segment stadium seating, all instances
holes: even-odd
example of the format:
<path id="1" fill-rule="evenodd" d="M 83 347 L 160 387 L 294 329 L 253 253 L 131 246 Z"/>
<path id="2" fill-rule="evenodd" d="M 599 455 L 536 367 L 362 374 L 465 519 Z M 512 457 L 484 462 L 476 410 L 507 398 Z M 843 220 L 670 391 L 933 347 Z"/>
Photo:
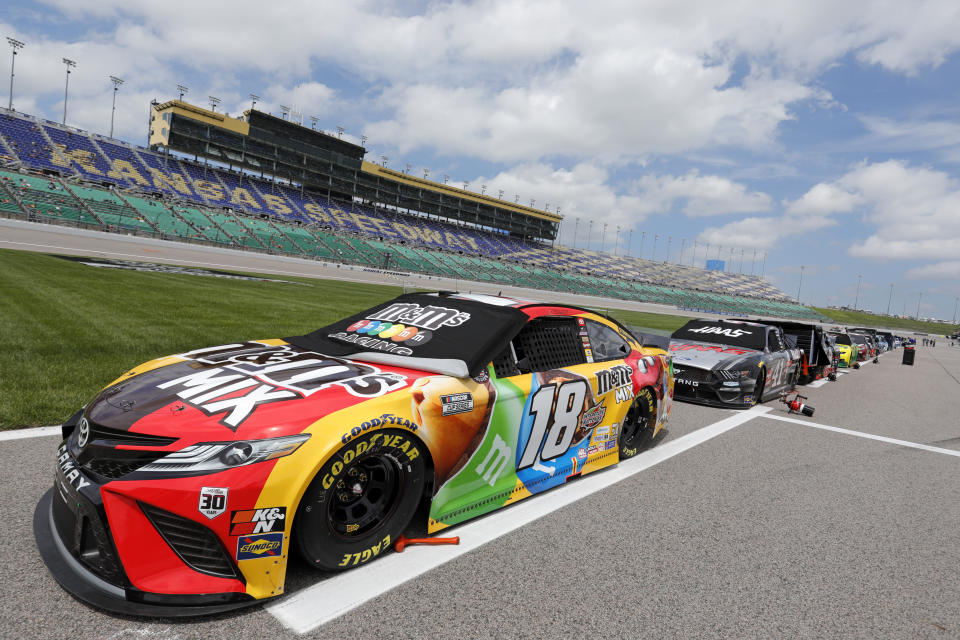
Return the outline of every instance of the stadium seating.
<path id="1" fill-rule="evenodd" d="M 7 162 L 19 165 L 20 172 L 0 171 L 0 214 L 33 216 L 38 219 L 307 257 L 387 269 L 657 303 L 701 313 L 754 314 L 820 318 L 816 312 L 800 305 L 759 277 L 571 248 L 526 242 L 502 234 L 356 202 L 337 202 L 295 187 L 222 167 L 193 162 L 0 108 L 0 156 L 16 155 Z"/>

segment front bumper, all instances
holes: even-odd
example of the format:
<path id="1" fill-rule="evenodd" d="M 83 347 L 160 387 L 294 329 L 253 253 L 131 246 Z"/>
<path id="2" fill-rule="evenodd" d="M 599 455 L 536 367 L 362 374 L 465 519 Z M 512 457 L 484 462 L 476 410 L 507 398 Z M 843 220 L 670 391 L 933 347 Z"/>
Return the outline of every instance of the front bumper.
<path id="1" fill-rule="evenodd" d="M 112 613 L 134 616 L 161 617 L 185 617 L 207 615 L 233 610 L 254 604 L 258 601 L 245 594 L 225 594 L 171 595 L 146 593 L 127 587 L 121 587 L 106 581 L 82 564 L 67 548 L 54 523 L 54 503 L 59 497 L 55 489 L 49 489 L 38 502 L 34 513 L 33 526 L 36 543 L 41 556 L 54 578 L 65 590 L 80 601 Z"/>
<path id="2" fill-rule="evenodd" d="M 60 585 L 79 600 L 112 613 L 138 616 L 183 617 L 214 614 L 254 604 L 258 599 L 237 590 L 203 589 L 191 593 L 188 580 L 196 575 L 209 581 L 208 576 L 197 574 L 182 560 L 151 566 L 148 571 L 162 570 L 169 576 L 164 583 L 180 592 L 164 593 L 162 588 L 145 590 L 136 586 L 146 569 L 121 556 L 125 546 L 143 544 L 149 535 L 159 538 L 160 534 L 148 524 L 145 516 L 133 517 L 129 513 L 118 520 L 113 516 L 108 519 L 103 500 L 106 493 L 97 482 L 72 464 L 72 459 L 62 446 L 60 461 L 71 460 L 57 466 L 53 488 L 41 498 L 34 512 L 34 535 L 39 552 L 51 573 Z M 173 550 L 153 545 L 146 557 L 174 556 Z M 228 584 L 232 581 L 222 580 L 207 585 Z"/>
<path id="3" fill-rule="evenodd" d="M 698 377 L 707 377 L 702 380 L 685 379 L 684 377 L 675 375 L 674 399 L 685 402 L 723 408 L 742 409 L 750 408 L 756 399 L 752 396 L 756 385 L 756 380 L 744 380 L 737 382 L 737 386 L 725 385 L 724 381 L 717 379 L 711 374 L 700 373 Z"/>

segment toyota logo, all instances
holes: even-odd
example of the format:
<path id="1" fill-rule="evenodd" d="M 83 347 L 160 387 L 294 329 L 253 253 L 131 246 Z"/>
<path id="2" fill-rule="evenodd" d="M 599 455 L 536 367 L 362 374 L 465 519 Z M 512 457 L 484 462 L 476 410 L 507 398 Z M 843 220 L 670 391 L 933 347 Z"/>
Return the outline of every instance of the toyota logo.
<path id="1" fill-rule="evenodd" d="M 82 449 L 87 445 L 90 433 L 90 426 L 88 421 L 84 416 L 79 423 L 77 444 L 79 448 Z"/>

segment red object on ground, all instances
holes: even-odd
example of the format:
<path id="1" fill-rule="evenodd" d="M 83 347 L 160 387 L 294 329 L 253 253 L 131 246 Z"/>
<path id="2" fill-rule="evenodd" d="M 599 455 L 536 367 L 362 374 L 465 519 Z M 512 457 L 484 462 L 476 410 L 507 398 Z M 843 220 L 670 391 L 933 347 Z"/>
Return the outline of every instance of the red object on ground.
<path id="1" fill-rule="evenodd" d="M 394 545 L 395 552 L 401 553 L 407 545 L 415 544 L 436 545 L 458 545 L 460 540 L 459 537 L 441 538 L 437 537 L 425 538 L 407 538 L 401 534 L 395 542 Z"/>

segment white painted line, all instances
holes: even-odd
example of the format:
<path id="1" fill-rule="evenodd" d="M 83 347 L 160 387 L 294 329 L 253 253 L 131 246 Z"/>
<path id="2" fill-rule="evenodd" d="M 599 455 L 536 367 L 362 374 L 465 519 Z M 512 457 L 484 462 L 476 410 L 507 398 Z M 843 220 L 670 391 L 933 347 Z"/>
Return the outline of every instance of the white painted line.
<path id="1" fill-rule="evenodd" d="M 771 407 L 754 407 L 676 439 L 658 445 L 634 458 L 585 477 L 572 483 L 532 497 L 471 522 L 451 529 L 449 535 L 458 535 L 462 541 L 456 546 L 412 547 L 402 553 L 394 553 L 367 565 L 342 573 L 299 591 L 264 607 L 286 627 L 298 633 L 306 633 L 346 613 L 368 601 L 404 583 L 540 518 L 651 467 L 770 411 Z"/>
<path id="2" fill-rule="evenodd" d="M 942 448 L 866 433 L 810 422 L 785 416 L 775 415 L 766 415 L 765 418 L 798 424 L 810 427 L 858 437 L 875 440 L 891 444 L 918 449 L 931 452 L 960 457 L 960 451 Z"/>
<path id="3" fill-rule="evenodd" d="M 822 378 L 818 380 L 803 386 L 807 388 L 818 388 L 823 386 L 826 384 L 832 382 L 827 378 Z"/>
<path id="4" fill-rule="evenodd" d="M 7 431 L 0 431 L 0 441 L 24 439 L 28 438 L 52 436 L 56 435 L 59 436 L 62 432 L 60 426 L 49 426 L 45 427 L 40 427 Z"/>

